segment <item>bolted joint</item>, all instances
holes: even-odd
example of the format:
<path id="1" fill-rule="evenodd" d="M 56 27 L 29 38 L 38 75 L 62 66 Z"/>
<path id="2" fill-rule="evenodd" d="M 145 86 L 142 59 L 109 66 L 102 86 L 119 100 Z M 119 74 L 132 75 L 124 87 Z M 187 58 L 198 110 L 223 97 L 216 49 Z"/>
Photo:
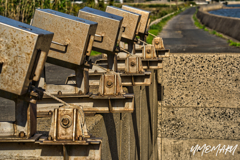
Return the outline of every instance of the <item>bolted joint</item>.
<path id="1" fill-rule="evenodd" d="M 107 81 L 106 85 L 108 88 L 112 88 L 113 86 L 113 82 L 109 81 Z"/>
<path id="2" fill-rule="evenodd" d="M 62 124 L 65 126 L 67 126 L 69 123 L 70 122 L 68 118 L 63 118 L 62 120 Z"/>
<path id="3" fill-rule="evenodd" d="M 151 52 L 150 48 L 149 50 L 148 48 L 146 52 L 148 53 L 146 54 L 148 54 L 152 53 Z"/>
<path id="4" fill-rule="evenodd" d="M 131 64 L 132 68 L 133 67 L 136 65 L 135 62 L 132 61 Z"/>

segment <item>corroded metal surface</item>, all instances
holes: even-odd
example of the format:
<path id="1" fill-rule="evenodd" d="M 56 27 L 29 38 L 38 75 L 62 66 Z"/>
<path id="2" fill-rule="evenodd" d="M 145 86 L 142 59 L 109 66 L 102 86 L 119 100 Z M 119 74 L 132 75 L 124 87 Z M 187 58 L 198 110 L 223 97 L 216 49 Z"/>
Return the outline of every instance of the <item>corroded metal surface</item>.
<path id="1" fill-rule="evenodd" d="M 125 61 L 125 73 L 131 74 L 136 73 L 144 73 L 143 67 L 142 64 L 141 58 L 134 55 L 130 55 L 132 56 L 128 56 Z"/>
<path id="2" fill-rule="evenodd" d="M 11 143 L 8 142 L 4 143 L 4 142 L 0 143 L 0 157 L 4 159 L 14 160 L 15 159 L 23 160 L 28 159 L 42 159 L 61 160 L 65 159 L 70 160 L 84 160 L 88 159 L 101 160 L 101 143 L 102 145 L 101 139 L 88 139 L 85 144 L 81 143 L 69 144 L 70 145 L 57 144 L 43 145 L 41 140 L 45 139 L 44 137 L 40 137 L 38 142 L 37 140 L 34 144 L 34 142 L 28 141 L 28 143 L 11 142 Z"/>
<path id="3" fill-rule="evenodd" d="M 83 110 L 84 112 L 103 113 L 110 113 L 109 107 L 112 106 L 112 108 L 111 112 L 114 113 L 133 112 L 134 110 L 134 95 L 132 94 L 125 94 L 121 96 L 111 96 L 113 97 L 105 96 L 99 96 L 93 95 L 89 98 L 85 97 L 62 97 L 61 99 L 68 103 L 80 106 L 80 105 L 83 106 Z M 48 114 L 49 111 L 53 111 L 55 108 L 59 108 L 60 103 L 50 98 L 44 98 L 43 100 L 38 103 L 37 111 L 40 115 L 42 113 Z"/>
<path id="4" fill-rule="evenodd" d="M 143 59 L 156 59 L 157 57 L 155 49 L 156 48 L 152 45 L 147 44 L 149 45 L 144 45 L 142 52 L 142 55 Z"/>
<path id="5" fill-rule="evenodd" d="M 0 16 L 0 61 L 1 65 L 0 80 L 0 89 L 9 92 L 19 95 L 26 93 L 29 85 L 32 79 L 38 80 L 43 66 L 37 66 L 39 58 L 40 57 L 41 61 L 45 62 L 46 58 L 50 45 L 53 35 L 53 33 L 19 22 L 5 17 Z M 42 56 L 41 52 L 45 52 Z M 38 64 L 44 65 L 44 63 L 40 63 Z"/>
<path id="6" fill-rule="evenodd" d="M 88 131 L 83 131 L 84 129 L 82 125 L 84 119 L 82 114 L 80 112 L 80 106 L 76 106 L 76 108 L 65 106 L 63 106 L 58 109 L 54 109 L 52 116 L 51 128 L 50 129 L 48 140 L 49 143 L 58 143 L 56 142 L 65 143 L 69 143 L 78 141 L 79 144 L 82 140 L 82 142 L 86 143 L 84 138 L 82 137 L 87 137 L 89 136 L 87 132 Z"/>
<path id="7" fill-rule="evenodd" d="M 117 15 L 123 17 L 123 19 L 122 26 L 125 27 L 124 32 L 122 34 L 122 40 L 126 39 L 129 40 L 133 40 L 135 37 L 136 32 L 141 16 L 140 14 L 135 13 L 119 8 L 111 6 L 107 6 L 106 11 L 106 12 Z"/>
<path id="8" fill-rule="evenodd" d="M 152 41 L 152 45 L 154 46 L 156 50 L 159 49 L 166 49 L 164 48 L 163 39 L 160 37 L 155 37 Z"/>
<path id="9" fill-rule="evenodd" d="M 120 74 L 118 73 L 112 72 L 108 72 L 104 74 L 103 74 L 100 79 L 100 83 L 99 92 L 100 95 L 109 95 L 109 96 L 113 95 L 117 96 L 115 95 L 121 95 L 123 92 L 122 87 Z"/>
<path id="10" fill-rule="evenodd" d="M 132 12 L 137 13 L 141 15 L 140 24 L 139 33 L 145 34 L 146 32 L 147 27 L 148 29 L 148 25 L 150 21 L 149 19 L 150 13 L 151 12 L 143 10 L 129 6 L 125 5 L 124 6 L 123 4 L 122 9 L 127 10 Z"/>
<path id="11" fill-rule="evenodd" d="M 97 37 L 95 37 L 95 40 L 93 44 L 93 50 L 99 51 L 102 52 L 115 52 L 115 50 L 118 38 L 121 36 L 120 29 L 120 28 L 122 24 L 123 17 L 122 17 L 108 13 L 91 8 L 87 7 L 82 8 L 84 9 L 79 10 L 78 17 L 93 21 L 98 23 L 97 32 L 96 30 Z"/>
<path id="12" fill-rule="evenodd" d="M 47 9 L 37 9 L 33 18 L 32 25 L 49 31 L 54 32 L 53 42 L 50 49 L 48 57 L 55 59 L 50 62 L 59 64 L 57 65 L 62 65 L 66 67 L 66 64 L 54 62 L 55 60 L 66 62 L 71 64 L 80 65 L 84 63 L 85 58 L 86 54 L 89 55 L 91 51 L 91 47 L 93 42 L 91 35 L 94 36 L 97 28 L 97 23 L 59 12 L 53 10 Z"/>

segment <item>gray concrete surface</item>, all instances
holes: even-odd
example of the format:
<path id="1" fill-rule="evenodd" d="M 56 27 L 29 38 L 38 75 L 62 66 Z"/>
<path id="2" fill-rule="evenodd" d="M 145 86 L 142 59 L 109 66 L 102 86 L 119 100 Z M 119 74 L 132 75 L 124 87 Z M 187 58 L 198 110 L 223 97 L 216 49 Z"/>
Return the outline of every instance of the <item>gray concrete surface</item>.
<path id="1" fill-rule="evenodd" d="M 226 40 L 217 37 L 195 27 L 191 18 L 195 11 L 195 8 L 190 8 L 172 19 L 164 28 L 162 33 L 159 35 L 163 37 L 166 48 L 171 50 L 169 58 L 164 58 L 163 63 L 163 70 L 158 73 L 158 81 L 164 88 L 162 101 L 159 101 L 158 138 L 159 136 L 159 159 L 164 160 L 168 159 L 175 160 L 179 160 L 194 159 L 198 160 L 213 159 L 226 159 L 224 160 L 240 159 L 240 148 L 238 146 L 233 154 L 225 151 L 220 153 L 218 149 L 202 154 L 203 149 L 200 148 L 194 155 L 191 151 L 192 146 L 198 145 L 202 147 L 205 144 L 211 147 L 221 145 L 220 150 L 224 145 L 234 146 L 238 144 L 240 139 L 239 134 L 240 127 L 239 114 L 240 110 L 239 105 L 240 96 L 239 92 L 240 88 L 239 82 L 240 62 L 240 49 L 235 47 L 229 47 Z"/>
<path id="2" fill-rule="evenodd" d="M 220 53 L 239 52 L 240 48 L 232 47 L 234 46 L 229 46 L 226 40 L 213 35 L 211 35 L 207 32 L 199 29 L 194 25 L 192 17 L 196 10 L 195 8 L 189 8 L 180 14 L 170 20 L 159 35 L 159 36 L 163 38 L 164 44 L 166 49 L 170 49 L 171 54 L 172 53 Z"/>

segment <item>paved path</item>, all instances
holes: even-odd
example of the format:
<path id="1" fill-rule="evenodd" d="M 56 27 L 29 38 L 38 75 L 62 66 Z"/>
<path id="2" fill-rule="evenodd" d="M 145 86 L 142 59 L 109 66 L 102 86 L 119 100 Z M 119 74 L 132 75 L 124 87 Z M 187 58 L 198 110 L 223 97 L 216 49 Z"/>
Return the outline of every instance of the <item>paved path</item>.
<path id="1" fill-rule="evenodd" d="M 226 40 L 222 38 L 212 35 L 205 31 L 201 29 L 198 29 L 194 24 L 192 17 L 195 12 L 195 8 L 189 8 L 180 14 L 171 19 L 163 29 L 161 33 L 158 35 L 163 38 L 164 44 L 166 49 L 170 49 L 171 54 L 172 53 L 193 53 L 191 52 L 206 53 L 218 52 L 220 53 L 227 52 L 240 53 L 240 48 L 229 46 Z"/>

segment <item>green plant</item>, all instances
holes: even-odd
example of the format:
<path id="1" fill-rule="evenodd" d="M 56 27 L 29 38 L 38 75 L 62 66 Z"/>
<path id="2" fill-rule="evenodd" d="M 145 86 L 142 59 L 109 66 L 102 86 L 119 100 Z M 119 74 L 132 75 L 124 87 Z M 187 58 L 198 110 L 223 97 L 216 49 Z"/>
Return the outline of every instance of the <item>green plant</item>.
<path id="1" fill-rule="evenodd" d="M 229 45 L 232 46 L 240 47 L 240 43 L 239 42 L 235 42 L 231 40 L 228 40 Z"/>
<path id="2" fill-rule="evenodd" d="M 101 54 L 100 52 L 95 51 L 91 51 L 90 57 L 91 56 L 95 56 Z"/>

